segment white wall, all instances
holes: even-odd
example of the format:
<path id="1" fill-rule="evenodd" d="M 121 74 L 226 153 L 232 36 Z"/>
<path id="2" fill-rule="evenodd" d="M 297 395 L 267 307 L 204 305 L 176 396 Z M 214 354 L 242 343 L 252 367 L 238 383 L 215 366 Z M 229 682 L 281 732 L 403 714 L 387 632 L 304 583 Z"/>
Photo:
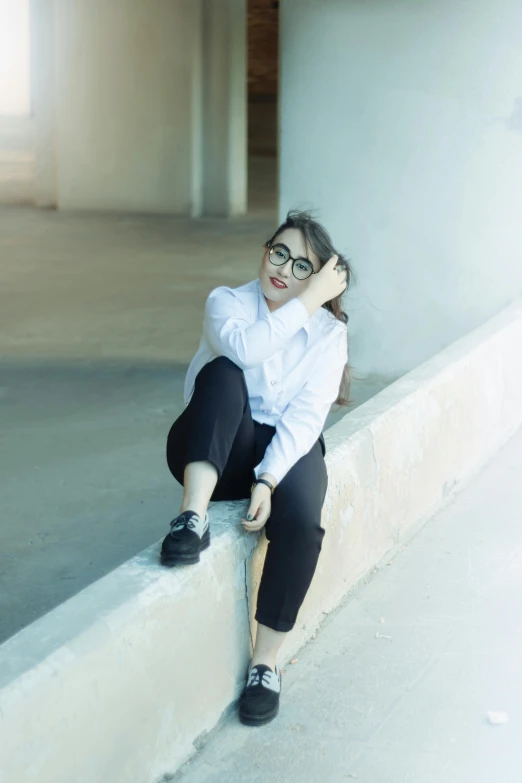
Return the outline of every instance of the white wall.
<path id="1" fill-rule="evenodd" d="M 281 216 L 293 205 L 317 207 L 340 250 L 349 252 L 359 282 L 347 299 L 350 317 L 351 365 L 362 371 L 398 377 L 482 322 L 522 294 L 522 4 L 516 0 L 370 0 L 286 0 L 281 5 Z"/>

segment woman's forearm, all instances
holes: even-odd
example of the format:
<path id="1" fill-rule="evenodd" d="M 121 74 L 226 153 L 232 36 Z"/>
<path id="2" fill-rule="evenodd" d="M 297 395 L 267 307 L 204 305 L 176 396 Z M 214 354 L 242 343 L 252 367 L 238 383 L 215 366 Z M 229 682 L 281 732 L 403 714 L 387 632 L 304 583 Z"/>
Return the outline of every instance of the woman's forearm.
<path id="1" fill-rule="evenodd" d="M 311 316 L 321 307 L 323 303 L 317 293 L 311 290 L 307 289 L 297 297 L 305 306 L 310 316 Z"/>

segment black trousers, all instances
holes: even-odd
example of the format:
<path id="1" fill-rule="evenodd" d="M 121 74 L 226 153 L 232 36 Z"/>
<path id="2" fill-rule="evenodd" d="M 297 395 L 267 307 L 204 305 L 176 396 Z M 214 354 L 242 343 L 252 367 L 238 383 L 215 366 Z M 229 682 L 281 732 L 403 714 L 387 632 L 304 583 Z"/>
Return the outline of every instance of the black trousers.
<path id="1" fill-rule="evenodd" d="M 211 500 L 249 499 L 251 483 L 254 479 L 254 468 L 261 460 L 275 432 L 275 427 L 253 421 L 243 371 L 226 357 L 219 357 L 204 366 L 197 376 L 194 392 L 189 403 L 170 429 L 167 440 L 167 463 L 172 474 L 182 486 L 185 466 L 191 462 L 208 460 L 217 468 L 218 480 Z M 268 545 L 259 589 L 255 620 L 277 631 L 291 631 L 314 574 L 325 532 L 321 525 L 321 512 L 327 489 L 324 439 L 322 433 L 311 450 L 294 465 L 276 488 L 272 497 L 271 514 L 264 527 Z"/>

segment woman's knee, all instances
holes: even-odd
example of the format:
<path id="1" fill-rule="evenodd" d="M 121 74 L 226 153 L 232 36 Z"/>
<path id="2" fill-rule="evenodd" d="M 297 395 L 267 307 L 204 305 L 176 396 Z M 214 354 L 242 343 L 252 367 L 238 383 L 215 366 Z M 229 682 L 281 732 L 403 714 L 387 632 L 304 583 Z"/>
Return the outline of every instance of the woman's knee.
<path id="1" fill-rule="evenodd" d="M 198 398 L 201 393 L 206 394 L 207 390 L 216 388 L 226 390 L 227 397 L 232 390 L 238 390 L 243 398 L 248 395 L 245 377 L 241 368 L 225 356 L 220 356 L 205 364 L 199 372 L 195 380 L 195 397 Z"/>
<path id="2" fill-rule="evenodd" d="M 219 356 L 204 365 L 204 366 L 200 371 L 198 375 L 205 374 L 205 375 L 217 373 L 233 376 L 243 376 L 243 370 L 236 364 L 226 356 Z"/>
<path id="3" fill-rule="evenodd" d="M 326 466 L 322 456 L 319 442 L 317 442 L 309 453 L 299 460 L 283 479 L 275 491 L 273 499 L 273 507 L 282 515 L 291 519 L 302 519 L 304 524 L 312 526 L 320 524 L 321 515 L 327 491 L 328 481 Z"/>
<path id="4" fill-rule="evenodd" d="M 243 371 L 233 362 L 225 356 L 220 356 L 205 364 L 196 377 L 193 397 L 191 401 L 193 407 L 201 402 L 207 407 L 209 393 L 215 403 L 219 399 L 221 404 L 244 407 L 248 397 L 248 391 Z"/>
<path id="5" fill-rule="evenodd" d="M 325 531 L 321 526 L 322 512 L 320 501 L 313 503 L 300 502 L 294 497 L 281 498 L 281 495 L 273 505 L 267 528 L 272 538 L 274 531 L 301 541 L 309 539 L 322 541 Z"/>

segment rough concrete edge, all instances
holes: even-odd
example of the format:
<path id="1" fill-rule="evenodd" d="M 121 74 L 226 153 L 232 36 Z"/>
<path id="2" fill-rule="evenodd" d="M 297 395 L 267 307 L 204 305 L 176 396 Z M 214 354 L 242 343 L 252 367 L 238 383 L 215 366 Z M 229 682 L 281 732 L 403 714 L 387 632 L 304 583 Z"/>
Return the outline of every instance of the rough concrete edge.
<path id="1" fill-rule="evenodd" d="M 359 431 L 396 406 L 406 404 L 411 396 L 440 379 L 442 373 L 450 372 L 452 367 L 463 359 L 469 357 L 483 346 L 484 342 L 493 338 L 510 326 L 522 316 L 522 297 L 511 304 L 483 324 L 460 338 L 418 366 L 402 376 L 359 406 L 347 416 L 343 418 L 324 434 L 327 450 L 330 451 L 353 434 Z"/>
<path id="2" fill-rule="evenodd" d="M 151 545 L 19 631 L 0 645 L 0 692 L 12 681 L 39 664 L 69 642 L 87 627 L 128 604 L 138 609 L 138 605 L 134 603 L 137 596 L 142 597 L 141 606 L 159 591 L 170 591 L 179 586 L 187 585 L 194 578 L 195 570 L 188 567 L 166 568 L 159 563 L 160 540 Z M 255 548 L 258 538 L 243 534 L 235 527 L 228 524 L 229 516 L 246 501 L 219 502 L 220 518 L 212 520 L 212 546 L 207 554 L 218 557 L 223 549 L 239 545 L 241 560 L 247 560 Z M 15 662 L 14 666 L 4 665 L 8 657 Z"/>

